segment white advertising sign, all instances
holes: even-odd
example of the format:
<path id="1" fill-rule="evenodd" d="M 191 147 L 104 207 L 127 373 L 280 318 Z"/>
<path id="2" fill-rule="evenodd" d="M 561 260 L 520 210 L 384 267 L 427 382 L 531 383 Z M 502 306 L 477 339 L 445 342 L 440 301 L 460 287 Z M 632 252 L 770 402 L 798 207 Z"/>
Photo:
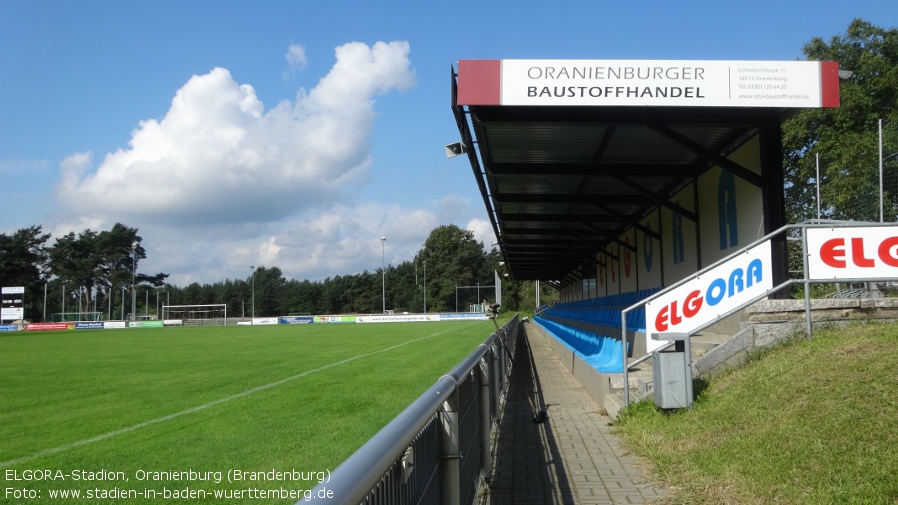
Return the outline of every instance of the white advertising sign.
<path id="1" fill-rule="evenodd" d="M 721 316 L 739 308 L 743 304 L 768 292 L 773 288 L 771 241 L 765 241 L 734 258 L 706 272 L 646 304 L 647 351 L 652 351 L 666 342 L 651 340 L 651 334 L 668 332 L 689 333 Z"/>
<path id="2" fill-rule="evenodd" d="M 797 61 L 746 61 L 616 60 L 502 60 L 501 74 L 502 78 L 501 95 L 503 105 L 597 105 L 746 106 L 819 107 L 821 103 L 821 74 L 819 62 Z"/>
<path id="3" fill-rule="evenodd" d="M 402 322 L 414 322 L 437 321 L 441 320 L 439 314 L 404 314 L 402 315 L 376 315 L 358 316 L 355 320 L 359 323 L 379 323 Z"/>
<path id="4" fill-rule="evenodd" d="M 2 307 L 0 307 L 0 322 L 5 321 L 11 321 L 22 320 L 24 317 L 24 287 L 20 286 L 15 286 L 11 287 L 4 287 L 0 288 L 0 293 L 2 293 Z"/>
<path id="5" fill-rule="evenodd" d="M 839 279 L 879 279 L 898 278 L 898 226 L 882 226 L 876 227 L 825 228 L 807 228 L 807 235 L 809 279 L 820 281 Z"/>

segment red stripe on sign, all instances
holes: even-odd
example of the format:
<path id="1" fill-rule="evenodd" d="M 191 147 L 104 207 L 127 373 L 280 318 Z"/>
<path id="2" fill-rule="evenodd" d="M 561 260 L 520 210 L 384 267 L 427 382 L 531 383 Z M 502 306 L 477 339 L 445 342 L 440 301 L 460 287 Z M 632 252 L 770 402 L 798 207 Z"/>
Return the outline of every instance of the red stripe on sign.
<path id="1" fill-rule="evenodd" d="M 500 66 L 501 60 L 458 60 L 458 82 L 457 105 L 500 105 Z"/>
<path id="2" fill-rule="evenodd" d="M 822 61 L 821 66 L 821 106 L 825 108 L 836 108 L 840 106 L 839 87 L 839 66 L 838 62 L 832 61 Z"/>

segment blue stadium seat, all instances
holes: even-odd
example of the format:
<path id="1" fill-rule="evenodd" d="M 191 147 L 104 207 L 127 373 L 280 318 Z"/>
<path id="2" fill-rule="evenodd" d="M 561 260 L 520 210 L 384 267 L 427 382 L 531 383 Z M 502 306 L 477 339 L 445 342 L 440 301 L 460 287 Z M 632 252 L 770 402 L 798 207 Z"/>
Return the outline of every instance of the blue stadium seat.
<path id="1" fill-rule="evenodd" d="M 661 288 L 650 288 L 627 293 L 615 294 L 597 298 L 555 304 L 552 308 L 547 310 L 542 314 L 570 320 L 597 324 L 617 328 L 621 328 L 621 313 L 623 309 L 633 305 L 657 292 Z M 645 306 L 641 306 L 628 313 L 627 324 L 627 330 L 645 332 Z"/>
<path id="2" fill-rule="evenodd" d="M 568 327 L 542 317 L 535 317 L 534 321 L 543 326 L 551 335 L 570 349 L 592 367 L 601 372 L 610 373 L 619 373 L 623 371 L 623 352 L 620 339 L 588 332 L 584 330 Z"/>

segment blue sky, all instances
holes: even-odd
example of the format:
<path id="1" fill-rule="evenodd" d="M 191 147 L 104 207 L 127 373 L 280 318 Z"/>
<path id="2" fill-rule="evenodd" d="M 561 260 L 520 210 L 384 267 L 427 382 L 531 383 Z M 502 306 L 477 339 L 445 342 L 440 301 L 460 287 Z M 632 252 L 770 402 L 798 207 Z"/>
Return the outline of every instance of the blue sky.
<path id="1" fill-rule="evenodd" d="M 147 273 L 166 272 L 175 285 L 249 278 L 251 265 L 281 268 L 287 278 L 316 280 L 380 268 L 382 252 L 389 265 L 412 259 L 433 227 L 451 223 L 470 230 L 488 246 L 493 234 L 470 167 L 464 158 L 446 159 L 442 147 L 459 138 L 450 109 L 450 69 L 460 59 L 593 59 L 792 60 L 802 57 L 801 47 L 815 35 L 826 39 L 844 33 L 851 20 L 859 17 L 885 29 L 898 25 L 898 8 L 894 0 L 818 1 L 707 1 L 459 2 L 275 1 L 0 1 L 0 233 L 38 224 L 55 237 L 85 229 L 108 230 L 116 221 L 138 229 L 148 256 L 138 268 Z"/>

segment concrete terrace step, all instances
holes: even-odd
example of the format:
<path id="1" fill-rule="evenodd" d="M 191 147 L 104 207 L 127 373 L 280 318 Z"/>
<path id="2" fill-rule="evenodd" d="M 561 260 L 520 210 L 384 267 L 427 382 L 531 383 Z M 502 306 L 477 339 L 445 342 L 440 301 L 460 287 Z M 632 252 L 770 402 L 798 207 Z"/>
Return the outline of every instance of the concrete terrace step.
<path id="1" fill-rule="evenodd" d="M 731 335 L 717 334 L 715 333 L 701 332 L 691 337 L 692 357 L 694 360 L 703 355 L 715 347 L 725 342 L 731 338 Z"/>

